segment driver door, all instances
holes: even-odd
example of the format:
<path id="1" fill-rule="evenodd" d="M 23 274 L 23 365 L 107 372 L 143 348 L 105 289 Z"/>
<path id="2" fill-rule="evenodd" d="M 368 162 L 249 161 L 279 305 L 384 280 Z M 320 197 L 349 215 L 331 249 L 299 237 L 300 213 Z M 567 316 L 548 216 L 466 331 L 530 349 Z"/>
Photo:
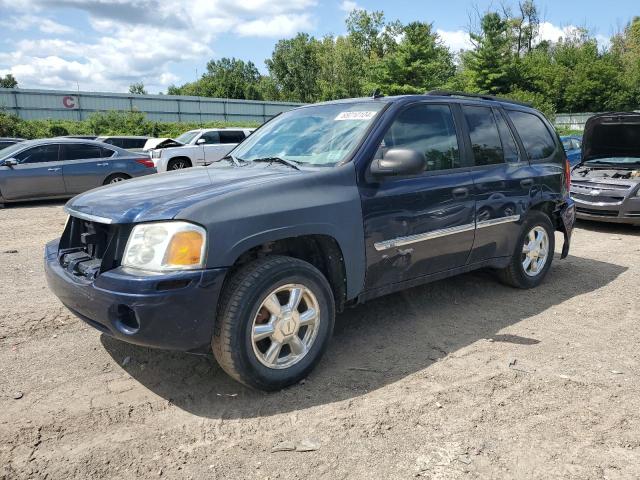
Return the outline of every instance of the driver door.
<path id="1" fill-rule="evenodd" d="M 62 196 L 66 194 L 65 186 L 63 178 L 62 163 L 59 158 L 60 144 L 46 144 L 32 147 L 19 153 L 14 157 L 19 163 L 12 167 L 0 167 L 3 171 L 0 189 L 4 198 L 10 200 L 30 199 Z"/>
<path id="2" fill-rule="evenodd" d="M 367 261 L 366 289 L 376 289 L 466 265 L 473 244 L 475 231 L 475 206 L 473 181 L 467 168 L 463 168 L 463 152 L 460 131 L 449 104 L 420 103 L 411 105 L 399 113 L 384 137 L 376 155 L 382 156 L 390 149 L 411 149 L 425 154 L 426 162 L 423 173 L 402 177 L 392 176 L 368 179 L 360 188 L 364 222 Z"/>

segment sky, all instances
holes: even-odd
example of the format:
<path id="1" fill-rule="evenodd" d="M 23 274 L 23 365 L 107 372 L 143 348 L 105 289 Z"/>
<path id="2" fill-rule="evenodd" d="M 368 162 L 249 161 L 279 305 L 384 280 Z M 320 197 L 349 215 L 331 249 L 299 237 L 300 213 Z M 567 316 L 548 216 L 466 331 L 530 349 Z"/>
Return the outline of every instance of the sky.
<path id="1" fill-rule="evenodd" d="M 396 0 L 392 2 L 380 0 L 7 0 L 0 0 L 0 75 L 11 73 L 16 77 L 21 88 L 63 89 L 124 92 L 131 83 L 143 81 L 150 94 L 165 91 L 170 84 L 178 85 L 198 78 L 204 71 L 208 60 L 230 57 L 253 61 L 262 72 L 266 73 L 264 60 L 270 56 L 277 41 L 303 31 L 318 37 L 328 34 L 340 35 L 345 32 L 345 17 L 354 8 L 384 11 L 386 19 L 407 22 L 418 20 L 432 23 L 444 42 L 454 51 L 468 47 L 468 24 L 474 11 L 500 7 L 503 3 L 515 5 L 516 0 Z M 621 30 L 634 15 L 638 15 L 638 0 L 538 0 L 543 20 L 541 34 L 544 39 L 556 40 L 574 27 L 587 27 L 604 47 L 610 36 Z"/>

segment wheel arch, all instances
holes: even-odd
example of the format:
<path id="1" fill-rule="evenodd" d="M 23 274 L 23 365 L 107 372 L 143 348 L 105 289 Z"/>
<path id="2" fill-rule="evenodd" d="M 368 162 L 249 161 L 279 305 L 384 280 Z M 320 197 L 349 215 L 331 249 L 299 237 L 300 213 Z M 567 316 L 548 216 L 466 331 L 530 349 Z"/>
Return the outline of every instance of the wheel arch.
<path id="1" fill-rule="evenodd" d="M 293 232 L 282 231 L 279 235 L 257 235 L 237 244 L 229 258 L 233 259 L 231 263 L 230 274 L 242 266 L 256 259 L 271 255 L 283 255 L 305 261 L 316 267 L 324 275 L 331 286 L 336 303 L 336 310 L 341 311 L 350 295 L 347 289 L 357 283 L 357 273 L 353 271 L 353 267 L 336 237 L 330 234 L 309 232 L 292 235 Z"/>

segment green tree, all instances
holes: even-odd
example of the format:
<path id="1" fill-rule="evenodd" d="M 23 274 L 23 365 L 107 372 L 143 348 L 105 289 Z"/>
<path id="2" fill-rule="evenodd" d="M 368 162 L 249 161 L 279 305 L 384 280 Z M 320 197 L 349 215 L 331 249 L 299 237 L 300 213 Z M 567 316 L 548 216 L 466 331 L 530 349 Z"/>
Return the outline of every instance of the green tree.
<path id="1" fill-rule="evenodd" d="M 266 59 L 266 64 L 280 97 L 291 101 L 310 102 L 317 101 L 320 97 L 318 73 L 321 69 L 320 56 L 321 42 L 305 33 L 300 33 L 293 38 L 278 41 L 270 59 Z"/>
<path id="2" fill-rule="evenodd" d="M 474 45 L 474 49 L 463 55 L 464 66 L 468 70 L 470 83 L 470 87 L 477 92 L 495 94 L 507 93 L 510 89 L 512 68 L 511 44 L 507 20 L 495 11 L 484 15 L 481 20 L 480 27 L 480 32 L 469 34 Z"/>
<path id="3" fill-rule="evenodd" d="M 132 83 L 129 87 L 129 92 L 130 94 L 141 95 L 146 95 L 147 93 L 143 82 L 135 82 L 137 83 Z"/>
<path id="4" fill-rule="evenodd" d="M 10 73 L 9 73 L 4 76 L 0 76 L 0 88 L 16 88 L 18 87 L 18 83 L 14 76 Z"/>
<path id="5" fill-rule="evenodd" d="M 438 35 L 434 32 L 431 24 L 420 22 L 413 22 L 402 28 L 402 38 L 395 49 L 381 60 L 378 70 L 378 81 L 384 92 L 391 94 L 421 93 L 445 85 L 455 73 L 455 68 L 452 55 L 448 48 L 443 45 Z"/>

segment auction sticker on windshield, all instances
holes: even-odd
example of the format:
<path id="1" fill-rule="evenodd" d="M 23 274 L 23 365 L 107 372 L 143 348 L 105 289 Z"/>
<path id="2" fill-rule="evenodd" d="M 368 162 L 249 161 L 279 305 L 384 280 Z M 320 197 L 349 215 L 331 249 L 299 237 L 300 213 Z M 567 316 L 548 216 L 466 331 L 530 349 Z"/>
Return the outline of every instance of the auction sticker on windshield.
<path id="1" fill-rule="evenodd" d="M 335 118 L 336 121 L 353 120 L 359 120 L 364 121 L 372 119 L 378 112 L 374 111 L 346 111 L 338 114 Z"/>

